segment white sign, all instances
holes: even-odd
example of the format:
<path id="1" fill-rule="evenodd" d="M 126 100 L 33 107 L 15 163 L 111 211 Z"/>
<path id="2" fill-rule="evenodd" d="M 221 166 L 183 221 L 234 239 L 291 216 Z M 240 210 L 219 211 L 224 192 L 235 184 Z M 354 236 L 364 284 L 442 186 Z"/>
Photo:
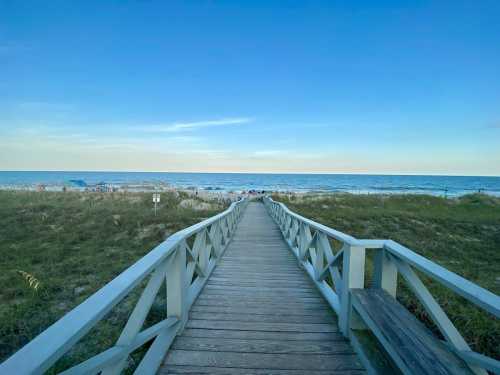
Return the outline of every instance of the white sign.
<path id="1" fill-rule="evenodd" d="M 160 194 L 158 193 L 154 193 L 153 196 L 153 202 L 155 203 L 159 203 L 160 201 Z"/>

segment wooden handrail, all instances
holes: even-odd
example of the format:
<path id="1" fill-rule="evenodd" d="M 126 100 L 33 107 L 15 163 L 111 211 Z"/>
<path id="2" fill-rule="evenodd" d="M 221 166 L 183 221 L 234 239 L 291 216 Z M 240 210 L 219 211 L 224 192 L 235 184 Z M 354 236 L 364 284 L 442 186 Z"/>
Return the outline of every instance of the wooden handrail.
<path id="1" fill-rule="evenodd" d="M 114 347 L 64 372 L 70 374 L 103 371 L 103 373 L 119 373 L 128 354 L 155 336 L 155 342 L 162 337 L 174 337 L 182 328 L 191 305 L 205 283 L 216 264 L 217 258 L 211 258 L 211 246 L 218 258 L 221 256 L 234 232 L 238 221 L 247 203 L 246 198 L 232 203 L 228 209 L 221 213 L 175 233 L 159 245 L 40 334 L 0 365 L 0 374 L 41 374 L 48 369 L 75 344 L 110 311 L 147 277 L 151 277 L 117 343 Z M 169 296 L 167 307 L 167 319 L 141 332 L 142 325 L 161 285 L 166 279 Z M 142 367 L 152 368 L 151 363 L 157 362 L 159 358 L 151 358 L 146 353 L 147 361 Z M 199 263 L 203 263 L 204 269 L 196 279 L 191 283 L 196 268 L 201 268 Z M 195 246 L 189 250 L 186 240 L 196 235 Z M 191 255 L 186 263 L 186 253 Z M 149 351 L 153 352 L 154 342 Z"/>
<path id="2" fill-rule="evenodd" d="M 292 211 L 283 203 L 275 201 L 267 195 L 263 200 L 270 214 L 279 226 L 287 243 L 301 265 L 306 271 L 311 279 L 339 316 L 340 331 L 347 337 L 351 338 L 351 324 L 355 323 L 352 318 L 352 305 L 349 289 L 364 289 L 365 259 L 365 252 L 370 249 L 376 252 L 373 282 L 373 287 L 385 289 L 392 296 L 396 295 L 398 273 L 402 275 L 444 336 L 452 349 L 468 364 L 472 371 L 478 374 L 486 374 L 485 370 L 500 369 L 500 361 L 472 351 L 453 324 L 412 269 L 417 269 L 467 300 L 496 317 L 500 317 L 500 297 L 423 257 L 395 241 L 384 239 L 357 239 L 351 236 L 308 219 Z M 320 234 L 344 243 L 342 249 L 334 255 L 328 240 L 319 241 Z M 330 281 L 325 280 L 330 275 Z"/>
<path id="3" fill-rule="evenodd" d="M 395 256 L 411 265 L 466 299 L 471 302 L 497 317 L 500 317 L 500 297 L 489 291 L 452 272 L 392 240 L 386 240 L 383 247 Z"/>

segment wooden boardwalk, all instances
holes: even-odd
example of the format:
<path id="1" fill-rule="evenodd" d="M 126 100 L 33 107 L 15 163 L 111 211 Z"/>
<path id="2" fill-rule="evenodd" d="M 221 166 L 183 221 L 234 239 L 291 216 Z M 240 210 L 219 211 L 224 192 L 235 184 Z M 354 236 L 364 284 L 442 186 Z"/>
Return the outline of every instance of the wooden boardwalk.
<path id="1" fill-rule="evenodd" d="M 232 241 L 225 254 L 190 311 L 189 318 L 183 333 L 176 338 L 159 371 L 160 374 L 327 374 L 364 374 L 362 365 L 348 342 L 338 331 L 335 314 L 328 306 L 289 250 L 277 226 L 268 214 L 263 204 L 255 202 L 249 204 Z"/>
<path id="2" fill-rule="evenodd" d="M 485 312 L 500 319 L 500 297 L 419 255 L 410 249 L 390 239 L 358 239 L 299 215 L 270 197 L 263 197 L 263 204 L 243 199 L 232 203 L 227 210 L 173 234 L 19 350 L 0 365 L 0 374 L 40 374 L 51 370 L 52 366 L 101 321 L 138 286 L 147 282 L 116 343 L 112 346 L 64 371 L 69 374 L 118 374 L 127 366 L 129 355 L 147 344 L 147 349 L 134 373 L 140 374 L 358 374 L 366 372 L 383 374 L 400 373 L 411 375 L 443 375 L 500 373 L 500 361 L 472 350 L 419 276 L 420 272 Z M 424 308 L 446 341 L 442 341 L 396 299 L 399 281 L 404 282 Z M 146 328 L 144 323 L 157 295 L 166 283 L 167 295 L 166 318 Z M 371 252 L 372 277 L 369 288 L 365 288 L 366 253 Z M 333 252 L 331 240 L 342 243 L 341 250 Z"/>

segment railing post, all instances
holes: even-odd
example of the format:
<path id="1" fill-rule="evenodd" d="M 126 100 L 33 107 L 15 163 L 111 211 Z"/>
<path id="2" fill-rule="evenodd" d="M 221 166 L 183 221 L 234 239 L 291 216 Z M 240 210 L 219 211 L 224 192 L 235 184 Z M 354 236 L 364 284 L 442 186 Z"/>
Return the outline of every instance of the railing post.
<path id="1" fill-rule="evenodd" d="M 236 221 L 235 218 L 235 213 L 231 213 L 229 216 L 229 222 L 230 220 L 229 229 L 229 233 L 228 237 L 230 237 L 232 233 L 235 226 Z"/>
<path id="2" fill-rule="evenodd" d="M 305 247 L 307 242 L 306 235 L 305 224 L 301 223 L 300 221 L 298 232 L 299 236 L 298 245 L 298 257 L 299 265 L 301 265 L 303 260 L 304 260 L 306 251 Z"/>
<path id="3" fill-rule="evenodd" d="M 171 255 L 167 261 L 167 271 L 166 275 L 167 287 L 167 318 L 175 317 L 181 321 L 179 332 L 182 330 L 187 320 L 186 301 L 188 284 L 188 280 L 186 280 L 186 251 L 185 246 L 181 244 L 175 253 Z"/>
<path id="4" fill-rule="evenodd" d="M 214 248 L 214 252 L 218 255 L 218 242 L 216 237 L 216 233 L 218 228 L 218 223 L 214 223 L 210 230 L 210 234 L 207 230 L 203 237 L 203 241 L 201 241 L 199 253 L 199 265 L 205 274 L 208 269 L 209 260 L 210 254 L 210 247 L 207 243 L 207 236 L 210 236 L 210 242 Z"/>
<path id="5" fill-rule="evenodd" d="M 343 286 L 341 291 L 339 324 L 341 332 L 345 337 L 349 338 L 349 335 L 353 316 L 353 312 L 350 291 L 350 289 L 357 288 L 364 288 L 365 260 L 365 248 L 360 246 L 354 246 L 349 244 L 344 249 L 342 270 Z"/>
<path id="6" fill-rule="evenodd" d="M 375 250 L 374 265 L 374 269 L 372 287 L 377 288 L 383 289 L 388 292 L 391 296 L 396 297 L 397 285 L 397 279 L 398 273 L 396 264 L 388 257 L 385 249 L 382 248 Z"/>
<path id="7" fill-rule="evenodd" d="M 314 264 L 315 278 L 318 282 L 320 278 L 320 276 L 325 266 L 325 260 L 324 262 L 325 253 L 324 244 L 329 242 L 328 241 L 328 240 L 324 234 L 319 232 L 316 232 L 316 256 L 314 260 Z"/>

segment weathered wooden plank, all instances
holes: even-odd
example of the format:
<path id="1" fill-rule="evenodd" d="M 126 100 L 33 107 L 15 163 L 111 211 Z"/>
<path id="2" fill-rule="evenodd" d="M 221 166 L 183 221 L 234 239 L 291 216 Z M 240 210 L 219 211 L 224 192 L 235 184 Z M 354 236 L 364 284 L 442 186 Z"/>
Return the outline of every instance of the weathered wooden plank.
<path id="1" fill-rule="evenodd" d="M 297 268 L 297 263 L 289 268 L 273 267 L 266 265 L 249 264 L 243 267 L 224 265 L 218 265 L 216 271 L 219 276 L 217 277 L 222 277 L 233 278 L 231 274 L 241 274 L 241 276 L 257 275 L 261 274 L 266 277 L 272 276 L 274 274 L 279 277 L 293 278 L 301 280 L 306 280 L 305 275 L 299 274 Z M 269 261 L 276 263 L 279 261 Z M 238 280 L 238 277 L 234 278 Z"/>
<path id="2" fill-rule="evenodd" d="M 285 288 L 279 288 L 251 287 L 240 286 L 234 287 L 216 287 L 212 285 L 209 287 L 204 287 L 205 295 L 225 295 L 230 297 L 234 295 L 237 296 L 266 296 L 270 297 L 279 296 L 315 297 L 320 297 L 320 294 L 316 290 Z"/>
<path id="3" fill-rule="evenodd" d="M 278 260 L 285 263 L 287 262 L 292 263 L 295 259 L 292 257 L 286 257 L 281 250 L 287 250 L 285 243 L 279 247 L 267 247 L 262 250 L 265 250 L 260 252 L 258 248 L 252 247 L 251 251 L 248 251 L 248 249 L 244 249 L 238 253 L 233 251 L 223 258 L 222 263 L 231 262 L 239 264 L 240 259 L 258 262 L 262 262 L 267 260 L 272 259 Z"/>
<path id="4" fill-rule="evenodd" d="M 265 288 L 280 288 L 290 290 L 294 290 L 299 289 L 317 293 L 319 294 L 317 290 L 312 289 L 312 285 L 307 282 L 300 280 L 282 280 L 270 279 L 270 280 L 255 278 L 246 278 L 248 279 L 238 278 L 240 279 L 228 280 L 218 279 L 212 280 L 206 284 L 207 287 L 215 287 L 221 289 L 225 288 L 228 289 L 232 287 L 243 288 L 256 288 L 260 287 Z"/>
<path id="5" fill-rule="evenodd" d="M 254 278 L 258 275 L 263 277 L 265 279 L 277 279 L 298 280 L 296 281 L 306 280 L 305 275 L 301 275 L 294 272 L 282 272 L 278 269 L 274 269 L 275 273 L 265 272 L 259 272 L 257 273 L 253 270 L 248 269 L 244 270 L 235 271 L 227 270 L 220 269 L 217 267 L 214 272 L 214 277 L 224 277 L 238 280 L 239 279 L 249 277 Z"/>
<path id="6" fill-rule="evenodd" d="M 280 281 L 273 277 L 264 277 L 264 275 L 258 275 L 249 273 L 244 275 L 242 274 L 235 278 L 229 275 L 223 274 L 215 275 L 215 272 L 209 279 L 210 282 L 231 282 L 235 283 L 242 282 L 253 282 L 257 281 L 266 282 L 273 281 L 280 282 L 284 282 L 299 283 L 303 285 L 313 285 L 310 280 L 303 275 L 295 275 L 292 277 L 288 277 L 284 280 Z M 256 277 L 261 276 L 263 277 Z"/>
<path id="7" fill-rule="evenodd" d="M 319 295 L 318 291 L 308 288 L 294 288 L 279 286 L 275 286 L 273 287 L 269 286 L 235 285 L 236 286 L 231 285 L 207 284 L 204 289 L 204 291 L 211 291 L 226 292 L 230 293 L 235 291 L 239 292 L 258 293 L 256 292 L 265 293 L 288 293 L 292 292 L 296 294 L 304 294 L 320 296 Z"/>
<path id="8" fill-rule="evenodd" d="M 227 298 L 237 300 L 271 300 L 275 302 L 286 302 L 287 299 L 291 298 L 295 299 L 296 298 L 306 302 L 316 302 L 314 301 L 322 302 L 321 297 L 311 293 L 297 291 L 281 292 L 275 292 L 257 291 L 253 292 L 249 291 L 227 291 L 216 290 L 212 291 L 207 291 L 204 295 L 205 298 Z"/>
<path id="9" fill-rule="evenodd" d="M 229 296 L 235 294 L 243 295 L 250 294 L 261 295 L 263 296 L 268 295 L 272 297 L 273 295 L 278 294 L 284 295 L 290 293 L 297 296 L 301 295 L 304 297 L 310 296 L 312 297 L 316 296 L 320 298 L 321 294 L 316 290 L 308 289 L 303 286 L 285 288 L 285 286 L 260 284 L 254 285 L 230 285 L 212 284 L 210 285 L 206 285 L 206 292 L 214 294 L 226 294 Z"/>
<path id="10" fill-rule="evenodd" d="M 256 267 L 269 267 L 278 262 L 283 262 L 284 268 L 279 267 L 280 269 L 289 271 L 293 272 L 294 267 L 297 268 L 297 262 L 292 259 L 290 259 L 284 262 L 276 258 L 268 258 L 264 259 L 261 257 L 257 260 L 251 258 L 247 258 L 241 257 L 239 263 L 233 262 L 227 262 L 223 261 L 218 265 L 226 269 L 233 268 L 237 268 L 242 269 L 241 265 Z M 273 268 L 276 269 L 276 267 Z"/>
<path id="11" fill-rule="evenodd" d="M 291 263 L 287 264 L 280 264 L 264 262 L 260 263 L 254 262 L 245 263 L 241 262 L 242 263 L 226 262 L 222 261 L 219 265 L 219 269 L 223 269 L 248 270 L 268 270 L 266 269 L 285 271 L 292 273 L 296 273 L 297 269 L 296 268 L 296 264 Z M 247 266 L 252 266 L 251 268 Z"/>
<path id="12" fill-rule="evenodd" d="M 222 262 L 229 262 L 238 263 L 240 259 L 248 260 L 253 261 L 260 262 L 264 261 L 268 259 L 274 259 L 286 262 L 290 262 L 294 260 L 294 257 L 289 257 L 285 254 L 283 250 L 288 250 L 286 244 L 284 243 L 278 247 L 274 246 L 259 247 L 249 246 L 243 246 L 233 241 L 232 246 L 237 245 L 241 247 L 241 251 L 232 251 L 223 258 Z"/>
<path id="13" fill-rule="evenodd" d="M 256 248 L 253 248 L 251 252 L 244 250 L 240 252 L 232 252 L 223 258 L 222 262 L 230 262 L 239 263 L 241 259 L 246 261 L 246 260 L 258 262 L 262 262 L 271 259 L 279 260 L 281 262 L 287 262 L 291 263 L 294 261 L 293 257 L 285 257 L 281 251 L 281 247 L 284 249 L 287 249 L 286 245 L 282 245 L 280 248 L 272 247 L 268 247 L 263 251 L 258 252 Z"/>
<path id="14" fill-rule="evenodd" d="M 326 324 L 335 323 L 335 319 L 331 316 L 323 316 L 315 315 L 311 316 L 303 315 L 288 315 L 284 316 L 283 314 L 255 314 L 235 313 L 234 311 L 221 313 L 219 312 L 202 312 L 194 311 L 190 313 L 190 319 L 207 320 L 232 321 L 259 322 L 274 322 L 278 323 L 284 321 L 288 323 L 322 323 Z"/>
<path id="15" fill-rule="evenodd" d="M 414 374 L 438 374 L 442 375 L 459 374 L 472 374 L 469 368 L 442 342 L 433 336 L 431 332 L 389 294 L 383 289 L 354 289 L 352 293 L 354 305 L 370 328 L 374 329 L 374 333 L 386 348 L 403 372 Z"/>
<path id="16" fill-rule="evenodd" d="M 261 280 L 292 281 L 301 281 L 305 279 L 300 278 L 296 275 L 290 274 L 274 273 L 260 273 L 259 275 Z M 227 272 L 223 273 L 215 273 L 214 276 L 218 277 L 223 276 L 241 280 L 249 279 L 252 280 L 260 279 L 258 278 L 256 273 L 250 272 Z"/>
<path id="17" fill-rule="evenodd" d="M 252 322 L 226 321 L 221 321 L 201 320 L 191 319 L 187 322 L 186 327 L 191 328 L 216 329 L 235 330 L 265 331 L 270 332 L 278 332 L 282 331 L 289 332 L 338 332 L 338 329 L 333 324 L 311 323 L 280 323 Z"/>
<path id="18" fill-rule="evenodd" d="M 217 289 L 222 289 L 226 287 L 237 288 L 245 288 L 245 290 L 249 290 L 257 288 L 268 290 L 271 292 L 276 291 L 288 287 L 289 292 L 290 291 L 308 292 L 319 293 L 316 291 L 312 291 L 306 286 L 300 284 L 292 285 L 288 285 L 287 286 L 288 282 L 284 283 L 272 282 L 255 282 L 247 280 L 234 283 L 223 283 L 219 282 L 211 283 L 207 283 L 206 287 L 210 286 L 217 287 Z"/>
<path id="19" fill-rule="evenodd" d="M 305 281 L 304 275 L 297 274 L 297 269 L 293 270 L 293 269 L 288 270 L 274 267 L 274 268 L 268 267 L 270 268 L 259 267 L 255 265 L 250 265 L 249 263 L 248 268 L 224 267 L 217 267 L 217 277 L 225 277 L 230 278 L 234 280 L 238 280 L 242 277 L 246 277 L 260 275 L 266 278 L 282 278 L 296 280 L 301 280 Z"/>
<path id="20" fill-rule="evenodd" d="M 290 301 L 290 298 L 286 296 L 269 296 L 271 295 L 264 296 L 240 295 L 236 295 L 220 294 L 206 293 L 208 294 L 203 294 L 197 299 L 200 301 L 212 301 L 216 299 L 221 302 L 226 301 L 230 302 L 239 299 L 242 301 L 250 301 L 257 302 L 259 301 L 263 303 L 269 302 L 282 303 L 280 302 L 286 303 Z M 322 304 L 324 303 L 321 297 L 294 296 L 293 301 L 298 303 L 300 302 L 306 304 Z"/>
<path id="21" fill-rule="evenodd" d="M 213 276 L 217 278 L 222 276 L 239 280 L 246 280 L 253 281 L 257 280 L 276 281 L 280 281 L 284 282 L 287 281 L 298 282 L 300 281 L 305 283 L 310 282 L 303 278 L 296 275 L 288 274 L 290 275 L 276 274 L 256 274 L 251 272 L 229 273 L 230 272 L 222 273 L 216 273 L 215 270 Z"/>
<path id="22" fill-rule="evenodd" d="M 223 261 L 238 261 L 240 256 L 244 259 L 251 259 L 260 260 L 268 258 L 272 258 L 277 259 L 281 258 L 281 260 L 288 261 L 293 260 L 293 257 L 286 257 L 281 250 L 287 250 L 287 246 L 284 242 L 278 246 L 272 245 L 268 245 L 248 246 L 244 247 L 237 243 L 237 241 L 233 241 L 233 244 L 236 244 L 241 247 L 241 251 L 236 251 L 233 249 L 228 255 L 224 257 Z M 245 248 L 250 246 L 252 249 L 250 252 Z"/>
<path id="23" fill-rule="evenodd" d="M 276 270 L 276 267 L 273 265 L 277 262 L 283 262 L 283 267 L 278 267 L 282 270 L 285 270 L 291 272 L 296 272 L 297 262 L 291 259 L 284 262 L 276 258 L 272 258 L 256 260 L 241 257 L 240 261 L 238 263 L 234 262 L 228 262 L 224 261 L 219 264 L 222 269 L 230 269 L 232 268 L 241 270 L 242 269 L 249 269 L 245 266 L 252 266 L 254 270 L 261 269 L 270 268 Z M 241 267 L 244 263 L 245 267 Z"/>
<path id="24" fill-rule="evenodd" d="M 297 289 L 310 290 L 311 286 L 306 283 L 302 281 L 283 281 L 255 279 L 251 280 L 250 279 L 244 280 L 240 279 L 238 280 L 234 280 L 214 279 L 207 282 L 206 286 L 232 286 L 236 287 L 240 286 L 247 287 L 253 287 L 276 288 L 281 288 L 285 287 L 291 289 Z"/>
<path id="25" fill-rule="evenodd" d="M 226 262 L 222 261 L 219 265 L 220 269 L 226 269 L 247 270 L 250 268 L 247 266 L 252 266 L 252 270 L 256 270 L 260 269 L 264 270 L 269 269 L 275 270 L 277 269 L 294 273 L 297 271 L 295 263 L 295 265 L 291 263 L 287 264 L 281 264 L 280 263 L 278 267 L 276 264 L 264 262 L 260 263 L 254 262 L 246 263 L 242 263 Z"/>
<path id="26" fill-rule="evenodd" d="M 182 336 L 191 337 L 225 338 L 237 338 L 251 340 L 271 340 L 304 341 L 345 341 L 345 338 L 339 332 L 288 332 L 282 331 L 278 332 L 274 331 L 245 331 L 241 330 L 205 329 L 187 328 L 183 331 Z"/>
<path id="27" fill-rule="evenodd" d="M 246 299 L 242 300 L 227 299 L 223 300 L 202 299 L 198 298 L 195 304 L 198 306 L 215 306 L 238 307 L 246 307 L 253 308 L 265 305 L 268 306 L 272 306 L 276 307 L 277 311 L 281 310 L 282 311 L 297 309 L 302 309 L 325 310 L 332 311 L 330 307 L 321 302 L 302 302 L 291 299 L 285 302 L 275 301 L 267 301 Z"/>
<path id="28" fill-rule="evenodd" d="M 241 272 L 246 274 L 249 273 L 257 274 L 261 272 L 265 274 L 269 273 L 269 271 L 273 271 L 279 274 L 283 274 L 287 276 L 293 276 L 297 278 L 304 278 L 304 275 L 298 274 L 297 269 L 294 269 L 291 264 L 288 269 L 287 267 L 282 268 L 277 266 L 273 267 L 266 265 L 249 264 L 244 267 L 240 266 L 219 264 L 217 268 L 217 272 L 222 274 L 229 273 L 234 273 Z M 274 261 L 275 263 L 279 261 Z M 273 262 L 272 260 L 269 262 Z M 256 271 L 260 271 L 257 273 Z"/>
<path id="29" fill-rule="evenodd" d="M 225 269 L 221 267 L 217 267 L 214 271 L 214 276 L 219 277 L 224 277 L 238 279 L 241 277 L 255 276 L 260 275 L 266 278 L 281 278 L 297 280 L 306 280 L 305 275 L 300 274 L 296 271 L 292 271 L 282 270 L 279 268 L 275 268 L 269 271 L 260 270 L 257 273 L 255 269 L 248 268 L 244 268 L 237 270 Z"/>
<path id="30" fill-rule="evenodd" d="M 195 363 L 199 365 L 220 367 L 243 368 L 291 369 L 296 370 L 338 370 L 363 369 L 360 363 L 355 355 L 349 354 L 335 356 L 331 355 L 303 354 L 282 354 L 248 353 L 218 352 L 201 351 L 171 350 L 166 357 L 166 363 L 174 365 L 191 365 Z"/>
<path id="31" fill-rule="evenodd" d="M 244 314 L 265 315 L 273 315 L 283 317 L 283 313 L 277 310 L 278 307 L 273 305 L 261 305 L 253 307 L 243 306 L 223 306 L 201 305 L 194 304 L 191 309 L 190 312 L 204 312 Z M 311 316 L 321 318 L 325 317 L 334 319 L 336 322 L 336 316 L 330 309 L 311 309 L 297 307 L 287 310 L 286 317 L 298 315 L 301 316 Z"/>
<path id="32" fill-rule="evenodd" d="M 268 369 L 242 368 L 207 367 L 197 366 L 181 366 L 169 365 L 168 368 L 164 367 L 159 373 L 160 375 L 175 374 L 203 374 L 226 375 L 271 375 L 303 375 L 305 370 L 290 370 Z M 319 370 L 308 370 L 307 375 L 360 375 L 366 373 L 362 370 L 327 370 L 323 371 Z"/>
<path id="33" fill-rule="evenodd" d="M 257 299 L 249 297 L 247 298 L 224 298 L 221 296 L 211 296 L 215 301 L 209 299 L 199 299 L 195 302 L 197 306 L 207 306 L 230 307 L 245 308 L 243 307 L 253 308 L 257 308 L 261 306 L 266 306 L 284 310 L 289 309 L 290 311 L 295 309 L 300 310 L 304 309 L 311 310 L 315 310 L 332 311 L 330 307 L 325 305 L 320 301 L 298 301 L 293 298 L 276 300 L 268 299 Z"/>
<path id="34" fill-rule="evenodd" d="M 280 340 L 255 340 L 222 338 L 197 338 L 181 336 L 175 342 L 171 349 L 201 351 L 220 351 L 225 352 L 248 353 L 302 354 L 352 354 L 352 349 L 348 343 L 344 341 L 303 341 L 303 342 Z"/>

